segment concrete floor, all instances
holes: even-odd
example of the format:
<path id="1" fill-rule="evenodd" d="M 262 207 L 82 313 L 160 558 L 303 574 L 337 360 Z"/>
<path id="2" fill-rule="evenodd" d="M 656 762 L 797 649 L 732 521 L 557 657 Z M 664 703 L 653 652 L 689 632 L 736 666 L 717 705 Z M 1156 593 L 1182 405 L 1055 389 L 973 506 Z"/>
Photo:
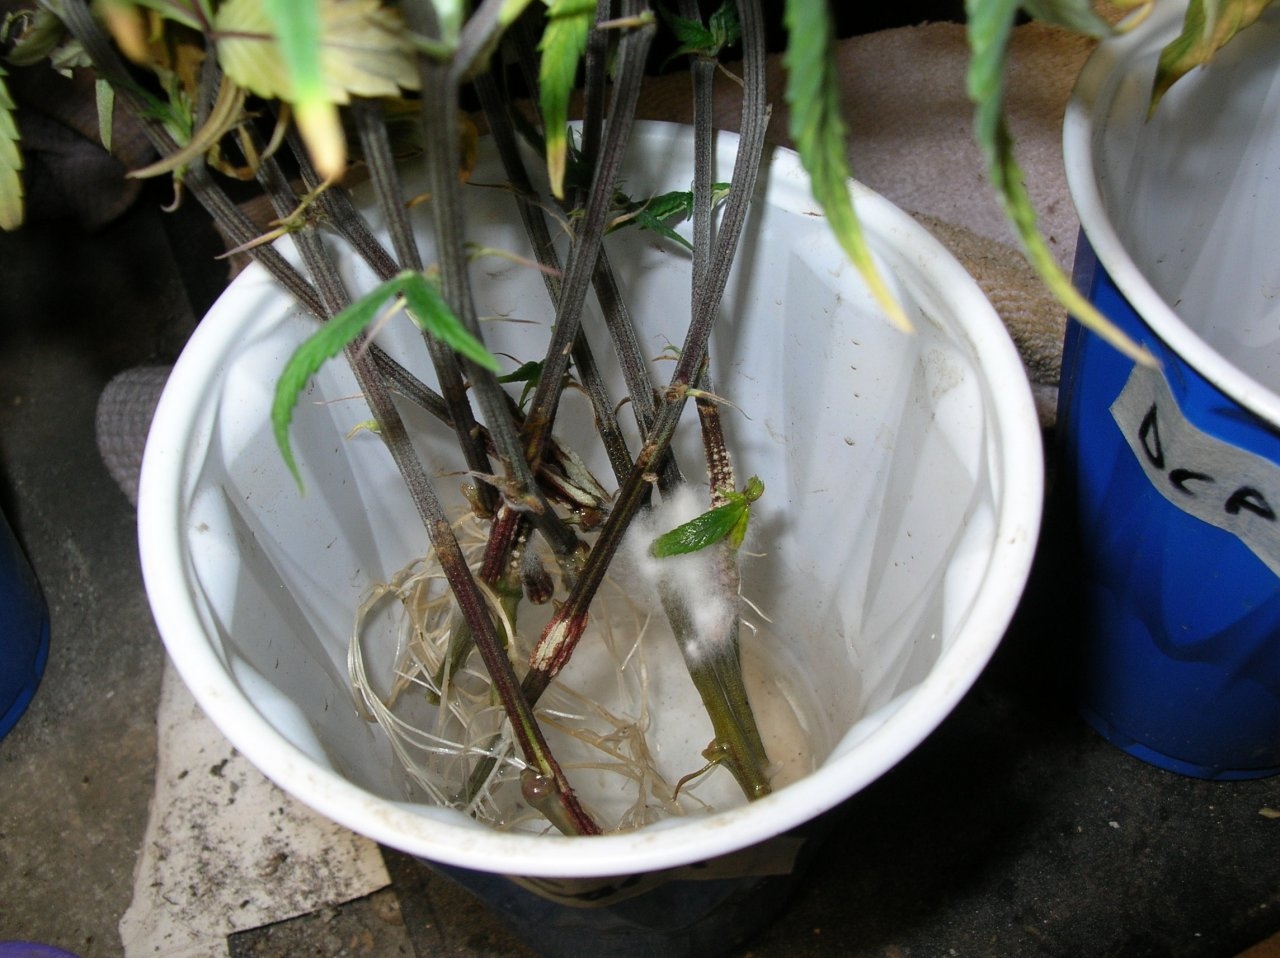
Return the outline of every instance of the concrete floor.
<path id="1" fill-rule="evenodd" d="M 1059 646 L 1067 585 L 1055 568 L 1055 544 L 1048 541 L 1019 621 L 991 666 L 949 720 L 907 760 L 843 807 L 811 870 L 777 923 L 738 954 L 766 958 L 969 956 L 1091 958 L 1228 958 L 1280 931 L 1280 823 L 1263 812 L 1280 806 L 1280 779 L 1228 784 L 1185 779 L 1141 764 L 1102 742 L 1078 720 L 1057 684 L 1050 650 Z M 101 465 L 92 431 L 97 396 L 113 373 L 139 364 L 171 361 L 219 279 L 206 257 L 212 241 L 190 218 L 166 219 L 145 199 L 127 217 L 94 235 L 43 224 L 0 239 L 0 502 L 24 544 L 47 594 L 54 644 L 44 681 L 26 716 L 0 744 L 0 937 L 50 942 L 90 958 L 122 955 L 116 925 L 129 902 L 155 767 L 155 715 L 163 657 L 140 583 L 131 507 Z M 391 889 L 341 907 L 235 937 L 233 956 L 390 955 L 511 958 L 530 954 L 462 890 L 390 852 Z"/>

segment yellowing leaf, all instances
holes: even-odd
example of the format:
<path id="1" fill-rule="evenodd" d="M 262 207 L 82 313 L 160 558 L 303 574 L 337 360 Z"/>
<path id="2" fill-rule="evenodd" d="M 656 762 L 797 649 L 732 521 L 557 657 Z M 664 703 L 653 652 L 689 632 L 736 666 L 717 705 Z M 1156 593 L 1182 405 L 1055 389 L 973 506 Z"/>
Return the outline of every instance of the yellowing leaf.
<path id="1" fill-rule="evenodd" d="M 320 65 L 326 84 L 325 95 L 331 103 L 346 104 L 352 96 L 373 97 L 394 96 L 404 89 L 416 89 L 419 84 L 411 43 L 400 15 L 375 0 L 319 0 L 321 34 Z M 218 59 L 224 70 L 236 82 L 257 95 L 297 103 L 297 94 L 273 31 L 271 21 L 260 0 L 228 0 L 218 8 L 215 23 Z"/>
<path id="2" fill-rule="evenodd" d="M 1237 33 L 1255 21 L 1269 4 L 1271 0 L 1192 0 L 1186 11 L 1182 33 L 1164 48 L 1161 54 L 1151 96 L 1150 111 L 1154 112 L 1161 98 L 1176 81 L 1193 69 L 1206 63 Z"/>
<path id="3" fill-rule="evenodd" d="M 550 187 L 556 197 L 563 198 L 568 149 L 567 126 L 569 97 L 577 78 L 578 67 L 584 53 L 596 6 L 591 0 L 550 0 L 547 21 L 539 47 L 541 58 L 539 71 L 540 105 L 543 116 L 546 155 Z"/>

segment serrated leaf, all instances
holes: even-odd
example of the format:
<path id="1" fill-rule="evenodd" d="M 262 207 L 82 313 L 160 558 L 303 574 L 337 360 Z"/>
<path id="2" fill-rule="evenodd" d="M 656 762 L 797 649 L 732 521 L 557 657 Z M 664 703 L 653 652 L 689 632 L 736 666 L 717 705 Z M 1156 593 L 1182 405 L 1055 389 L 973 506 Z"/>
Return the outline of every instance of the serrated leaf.
<path id="1" fill-rule="evenodd" d="M 1003 81 L 1009 40 L 1019 7 L 1019 0 L 967 0 L 970 59 L 966 87 L 975 106 L 975 138 L 986 160 L 988 174 L 1006 215 L 1018 234 L 1029 262 L 1054 295 L 1078 320 L 1135 361 L 1146 363 L 1153 361 L 1149 353 L 1117 328 L 1074 288 L 1059 266 L 1039 229 L 1035 211 L 1025 187 L 1022 172 L 1014 157 L 1013 142 L 1003 117 Z"/>
<path id="2" fill-rule="evenodd" d="M 436 285 L 420 272 L 403 274 L 404 284 L 401 290 L 412 318 L 427 333 L 465 357 L 490 371 L 497 372 L 500 368 L 498 361 L 464 326 L 444 299 Z"/>
<path id="3" fill-rule="evenodd" d="M 1093 0 L 1022 0 L 1021 6 L 1024 12 L 1033 18 L 1042 22 L 1059 26 L 1086 35 L 1099 38 L 1110 36 L 1115 29 L 1095 11 Z"/>
<path id="4" fill-rule="evenodd" d="M 790 110 L 790 135 L 810 179 L 812 194 L 826 215 L 831 230 L 888 318 L 903 330 L 911 330 L 909 319 L 881 276 L 867 246 L 849 192 L 850 172 L 845 152 L 847 133 L 839 102 L 840 81 L 835 66 L 834 31 L 827 3 L 810 0 L 786 0 L 785 19 L 789 42 L 784 60 L 788 76 L 785 98 Z"/>
<path id="5" fill-rule="evenodd" d="M 411 46 L 400 14 L 375 0 L 309 0 L 317 5 L 320 18 L 319 69 L 325 80 L 328 98 L 343 105 L 353 96 L 375 97 L 394 96 L 404 89 L 417 89 L 419 84 Z M 219 7 L 215 20 L 218 61 L 235 81 L 257 95 L 293 102 L 296 95 L 262 0 L 228 0 Z M 293 10 L 292 2 L 284 2 L 286 7 Z"/>
<path id="6" fill-rule="evenodd" d="M 1269 5 L 1270 0 L 1191 0 L 1186 12 L 1181 33 L 1162 50 L 1153 85 L 1149 110 L 1154 112 L 1159 102 L 1174 83 L 1193 69 L 1209 62 L 1217 52 L 1241 30 L 1253 23 Z"/>
<path id="7" fill-rule="evenodd" d="M 14 116 L 15 104 L 10 95 L 4 78 L 8 74 L 0 67 L 0 229 L 10 231 L 18 229 L 24 221 L 24 191 L 21 175 L 23 160 L 19 144 L 19 131 Z"/>
<path id="8" fill-rule="evenodd" d="M 664 8 L 660 8 L 660 14 L 681 44 L 668 58 L 666 62 L 684 55 L 692 55 L 713 58 L 740 39 L 741 29 L 735 2 L 728 0 L 711 15 L 706 27 L 699 21 L 681 17 Z"/>
<path id="9" fill-rule="evenodd" d="M 274 435 L 285 462 L 301 489 L 302 481 L 289 441 L 288 432 L 298 397 L 314 374 L 330 359 L 334 357 L 365 330 L 386 303 L 400 292 L 408 274 L 402 273 L 383 283 L 325 323 L 310 337 L 297 348 L 288 361 L 277 382 L 271 414 Z"/>
<path id="10" fill-rule="evenodd" d="M 681 44 L 690 49 L 700 49 L 711 46 L 714 38 L 711 30 L 699 21 L 682 17 L 661 6 L 659 12 L 661 17 Z"/>
<path id="11" fill-rule="evenodd" d="M 738 493 L 737 498 L 710 510 L 678 526 L 654 539 L 650 547 L 650 553 L 657 559 L 699 551 L 728 537 L 745 517 L 750 508 Z"/>
<path id="12" fill-rule="evenodd" d="M 725 502 L 659 536 L 651 543 L 650 552 L 656 559 L 695 552 L 726 539 L 734 550 L 741 546 L 748 528 L 751 504 L 758 500 L 764 492 L 764 483 L 753 475 L 742 492 L 730 490 L 724 493 Z"/>
<path id="13" fill-rule="evenodd" d="M 594 0 L 550 0 L 547 21 L 538 49 L 541 55 L 539 70 L 540 104 L 544 129 L 546 157 L 550 187 L 556 198 L 563 198 L 568 146 L 568 110 L 570 95 L 576 82 L 578 68 L 584 53 L 595 10 Z"/>

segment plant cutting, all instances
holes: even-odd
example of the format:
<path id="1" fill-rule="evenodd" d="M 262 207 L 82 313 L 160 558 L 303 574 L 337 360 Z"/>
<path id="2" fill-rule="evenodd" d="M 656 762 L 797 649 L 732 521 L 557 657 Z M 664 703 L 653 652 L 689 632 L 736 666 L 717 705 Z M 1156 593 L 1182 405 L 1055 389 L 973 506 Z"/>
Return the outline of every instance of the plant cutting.
<path id="1" fill-rule="evenodd" d="M 787 791 L 821 793 L 806 815 L 839 801 L 828 766 L 883 725 L 905 724 L 917 741 L 929 723 L 904 699 L 959 634 L 980 620 L 985 639 L 964 655 L 931 719 L 972 679 L 1013 606 L 990 598 L 967 577 L 1002 555 L 1020 582 L 1034 537 L 1035 507 L 1006 508 L 1007 461 L 1028 453 L 1026 421 L 998 411 L 989 385 L 963 385 L 979 354 L 1008 367 L 1007 341 L 946 326 L 949 308 L 913 278 L 911 258 L 888 250 L 888 236 L 913 233 L 868 197 L 849 192 L 844 132 L 830 74 L 831 25 L 823 3 L 789 4 L 792 137 L 837 252 L 800 233 L 791 258 L 838 276 L 850 260 L 863 278 L 787 324 L 793 335 L 749 350 L 741 325 L 754 278 L 733 270 L 741 249 L 762 274 L 766 257 L 750 228 L 770 185 L 801 174 L 796 162 L 778 158 L 763 181 L 764 36 L 758 3 L 735 4 L 703 20 L 691 3 L 659 17 L 644 4 L 401 3 L 103 3 L 101 22 L 80 2 L 44 6 L 22 28 L 24 55 L 84 56 L 112 98 L 144 121 L 163 158 L 143 174 L 174 176 L 176 190 L 206 204 L 234 244 L 262 264 L 243 289 L 270 276 L 303 312 L 324 325 L 242 362 L 231 341 L 267 342 L 274 332 L 251 325 L 201 339 L 213 387 L 193 403 L 198 429 L 221 437 L 179 469 L 184 506 L 153 522 L 244 548 L 252 561 L 234 576 L 240 595 L 268 592 L 251 614 L 211 597 L 196 616 L 217 637 L 237 695 L 251 688 L 292 752 L 353 776 L 347 793 L 377 793 L 387 815 L 458 833 L 477 820 L 516 830 L 583 836 L 735 811 Z M 808 432 L 831 406 L 857 418 L 857 389 L 824 400 L 804 367 L 757 365 L 767 354 L 830 354 L 836 341 L 882 347 L 859 363 L 886 366 L 865 387 L 924 410 L 890 446 L 920 446 L 960 478 L 943 494 L 918 489 L 897 458 L 877 458 L 877 428 L 836 433 L 838 446 L 866 451 L 867 472 L 822 473 L 840 545 L 889 494 L 901 526 L 869 534 L 858 587 L 841 584 L 849 569 L 778 551 L 797 528 L 825 549 L 823 527 L 784 507 L 831 449 L 768 461 L 762 435 Z M 814 608 L 865 604 L 861 634 L 844 639 L 845 619 L 779 618 L 781 649 L 837 638 L 846 660 L 831 675 L 766 686 L 810 736 L 794 787 L 782 784 L 743 671 L 744 622 L 764 632 L 794 579 L 789 562 L 826 586 Z M 742 84 L 742 134 L 716 138 L 704 107 L 686 135 L 634 127 L 647 46 L 663 18 L 690 53 L 694 102 L 706 104 L 712 82 Z M 1000 64 L 1017 3 L 972 4 L 979 135 L 1035 262 L 1052 273 L 1029 216 L 1000 114 Z M 521 843 L 499 868 L 527 875 L 614 875 L 708 857 L 711 841 L 691 838 L 684 850 L 619 855 L 611 834 L 569 865 Z M 387 461 L 399 477 L 419 548 L 372 571 L 360 560 L 340 576 L 319 575 L 338 529 L 374 543 L 405 540 L 406 514 L 380 511 Z M 652 695 L 671 678 L 655 648 L 674 649 L 708 718 L 682 750 L 647 739 L 648 726 L 682 724 L 687 707 Z M 271 416 L 252 421 L 279 441 L 269 465 L 216 432 L 268 390 Z M 246 220 L 223 186 L 227 176 L 258 182 L 275 207 L 278 222 L 265 235 Z M 262 590 L 266 569 L 297 580 L 356 581 L 362 599 L 334 612 L 333 593 Z M 239 654 L 240 635 L 284 625 L 302 650 Z M 682 268 L 681 312 L 644 273 L 656 254 Z M 813 402 L 775 422 L 760 413 L 789 378 Z M 489 138 L 479 161 L 459 105 L 464 87 L 475 96 Z M 876 690 L 847 707 L 834 689 L 811 706 L 796 689 L 845 681 Z M 194 575 L 177 591 L 192 596 L 210 588 L 217 557 L 173 562 Z M 326 531 L 277 533 L 271 523 L 301 503 Z M 343 635 L 343 699 L 306 690 L 334 677 L 333 632 Z M 748 845 L 796 822 L 743 812 Z M 692 167 L 681 183 L 643 174 L 667 166 L 663 149 L 685 151 Z M 718 78 L 716 56 L 737 38 L 743 61 L 737 78 Z M 355 519 L 328 509 L 338 490 L 376 505 Z M 479 240 L 497 202 L 522 229 Z M 862 632 L 896 651 L 882 662 L 859 646 Z M 581 124 L 569 128 L 570 92 L 581 74 Z M 991 430 L 978 441 L 945 434 L 964 421 Z M 872 775 L 910 746 L 898 742 L 865 766 Z M 471 866 L 460 846 L 421 853 Z M 790 197 L 779 204 L 791 218 L 819 211 Z M 640 168 L 626 165 L 629 147 L 654 144 Z M 521 281 L 518 294 L 491 293 L 500 275 Z M 197 501 L 219 513 L 215 523 L 186 510 Z M 961 573 L 921 560 L 960 556 Z M 854 214 L 871 210 L 870 242 Z M 955 510 L 926 516 L 926 499 Z"/>

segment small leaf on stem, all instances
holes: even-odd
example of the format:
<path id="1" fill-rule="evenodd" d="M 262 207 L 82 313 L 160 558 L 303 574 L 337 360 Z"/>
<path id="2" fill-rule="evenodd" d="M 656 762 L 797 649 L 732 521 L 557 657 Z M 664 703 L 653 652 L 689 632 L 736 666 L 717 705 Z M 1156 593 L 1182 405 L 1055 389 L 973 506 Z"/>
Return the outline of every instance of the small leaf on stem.
<path id="1" fill-rule="evenodd" d="M 744 540 L 749 521 L 751 504 L 760 498 L 764 490 L 763 482 L 753 475 L 742 492 L 730 491 L 725 494 L 725 502 L 657 537 L 650 546 L 650 552 L 656 559 L 695 552 L 726 539 L 733 548 L 738 549 Z"/>

